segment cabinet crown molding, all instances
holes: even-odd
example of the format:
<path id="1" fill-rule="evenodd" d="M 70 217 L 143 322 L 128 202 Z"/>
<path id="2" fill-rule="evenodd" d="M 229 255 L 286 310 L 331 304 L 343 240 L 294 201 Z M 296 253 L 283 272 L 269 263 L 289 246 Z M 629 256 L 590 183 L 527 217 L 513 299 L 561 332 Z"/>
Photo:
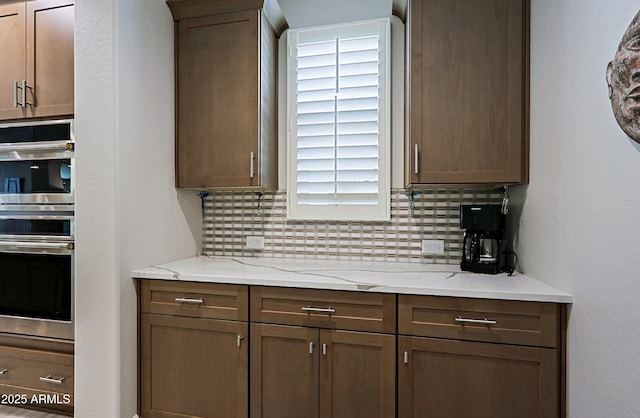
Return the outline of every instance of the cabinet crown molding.
<path id="1" fill-rule="evenodd" d="M 190 18 L 251 10 L 259 9 L 263 8 L 264 0 L 167 0 L 167 4 L 172 13 L 174 20 L 180 20 Z"/>
<path id="2" fill-rule="evenodd" d="M 190 18 L 252 10 L 260 9 L 264 8 L 267 13 L 270 22 L 278 34 L 282 32 L 286 27 L 286 22 L 283 14 L 276 0 L 167 0 L 166 2 L 171 11 L 174 21 Z"/>

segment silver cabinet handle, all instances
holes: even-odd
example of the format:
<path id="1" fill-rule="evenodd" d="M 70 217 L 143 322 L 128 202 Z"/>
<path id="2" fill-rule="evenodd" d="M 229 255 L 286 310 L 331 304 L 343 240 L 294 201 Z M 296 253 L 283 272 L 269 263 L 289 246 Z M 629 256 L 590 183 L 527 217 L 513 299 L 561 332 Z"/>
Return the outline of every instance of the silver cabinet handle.
<path id="1" fill-rule="evenodd" d="M 14 107 L 16 107 L 16 109 L 19 105 L 20 107 L 25 108 L 26 106 L 25 102 L 26 96 L 26 91 L 25 93 L 26 85 L 26 80 L 22 80 L 22 81 L 19 85 L 17 81 L 14 81 Z M 22 90 L 21 91 L 21 96 L 22 102 L 18 101 L 17 92 L 18 89 Z"/>
<path id="2" fill-rule="evenodd" d="M 188 298 L 175 298 L 175 302 L 179 303 L 192 304 L 203 304 L 204 302 L 203 298 L 196 299 Z"/>
<path id="3" fill-rule="evenodd" d="M 8 371 L 9 370 L 5 368 L 5 369 L 0 370 L 0 375 L 5 375 Z"/>
<path id="4" fill-rule="evenodd" d="M 254 152 L 251 152 L 250 155 L 250 178 L 254 179 Z"/>
<path id="5" fill-rule="evenodd" d="M 244 336 L 240 335 L 238 335 L 237 338 L 237 346 L 240 347 L 241 345 L 241 343 L 244 338 Z"/>
<path id="6" fill-rule="evenodd" d="M 408 351 L 405 351 L 403 357 L 404 364 L 408 364 L 409 360 L 409 355 Z"/>
<path id="7" fill-rule="evenodd" d="M 26 80 L 23 80 L 22 83 L 22 93 L 23 107 L 25 107 L 28 105 L 33 106 L 33 102 L 28 102 L 26 93 L 27 89 L 33 90 L 32 89 L 32 87 L 27 84 Z"/>
<path id="8" fill-rule="evenodd" d="M 308 307 L 302 307 L 301 310 L 307 312 L 323 313 L 332 314 L 336 312 L 335 309 L 330 308 L 314 308 L 310 306 L 306 306 Z"/>
<path id="9" fill-rule="evenodd" d="M 63 384 L 65 379 L 65 377 L 62 377 L 58 379 L 52 378 L 52 375 L 49 375 L 45 377 L 39 377 L 39 380 L 45 382 L 55 384 Z"/>
<path id="10" fill-rule="evenodd" d="M 327 354 L 327 344 L 322 344 L 322 353 L 325 357 Z"/>
<path id="11" fill-rule="evenodd" d="M 311 342 L 309 344 L 309 354 L 313 354 L 314 350 L 314 344 L 315 343 Z"/>
<path id="12" fill-rule="evenodd" d="M 26 84 L 26 80 L 22 80 L 22 105 L 23 109 L 27 105 L 26 98 L 26 90 L 27 86 Z"/>
<path id="13" fill-rule="evenodd" d="M 494 320 L 488 320 L 487 318 L 481 319 L 471 319 L 459 317 L 455 318 L 455 322 L 466 323 L 473 323 L 491 325 L 498 323 Z"/>
<path id="14" fill-rule="evenodd" d="M 27 98 L 26 93 L 27 88 L 31 89 L 31 87 L 27 85 L 27 80 L 22 80 L 19 86 L 17 81 L 14 81 L 14 107 L 18 107 L 19 104 L 23 109 L 28 105 L 33 105 L 33 102 L 27 102 Z M 17 92 L 19 88 L 21 91 L 21 96 L 22 101 L 18 103 Z"/>
<path id="15" fill-rule="evenodd" d="M 13 107 L 16 108 L 18 107 L 18 94 L 17 92 L 19 87 L 17 81 L 14 81 L 13 100 Z"/>
<path id="16" fill-rule="evenodd" d="M 419 148 L 418 144 L 415 144 L 414 147 L 414 172 L 415 174 L 419 174 Z"/>

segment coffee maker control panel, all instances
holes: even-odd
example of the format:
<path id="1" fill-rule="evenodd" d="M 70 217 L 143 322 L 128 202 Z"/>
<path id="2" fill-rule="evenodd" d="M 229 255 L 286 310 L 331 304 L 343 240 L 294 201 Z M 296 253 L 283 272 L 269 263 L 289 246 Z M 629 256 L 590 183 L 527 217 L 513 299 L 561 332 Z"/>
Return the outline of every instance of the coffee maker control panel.
<path id="1" fill-rule="evenodd" d="M 502 213 L 500 205 L 488 205 L 461 205 L 460 214 L 460 220 L 461 228 L 465 230 L 482 231 L 500 231 L 504 230 L 505 217 Z"/>

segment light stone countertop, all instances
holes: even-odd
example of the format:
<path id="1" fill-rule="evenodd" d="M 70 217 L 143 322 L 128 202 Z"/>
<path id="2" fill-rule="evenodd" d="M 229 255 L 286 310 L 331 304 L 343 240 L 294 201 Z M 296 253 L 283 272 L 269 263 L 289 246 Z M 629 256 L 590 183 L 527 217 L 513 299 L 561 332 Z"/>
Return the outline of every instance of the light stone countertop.
<path id="1" fill-rule="evenodd" d="M 572 295 L 525 275 L 516 273 L 511 277 L 506 274 L 490 275 L 461 272 L 457 265 L 390 262 L 367 262 L 336 260 L 242 257 L 215 257 L 199 256 L 134 270 L 130 274 L 137 279 L 154 279 L 289 287 L 425 295 L 564 303 L 573 303 Z"/>

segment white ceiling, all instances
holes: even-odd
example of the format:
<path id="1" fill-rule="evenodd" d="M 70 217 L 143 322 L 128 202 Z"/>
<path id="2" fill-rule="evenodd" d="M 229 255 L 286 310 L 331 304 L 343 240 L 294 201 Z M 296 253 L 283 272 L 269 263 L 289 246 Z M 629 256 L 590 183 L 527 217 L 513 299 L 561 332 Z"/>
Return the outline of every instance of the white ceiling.
<path id="1" fill-rule="evenodd" d="M 386 17 L 396 14 L 404 20 L 408 0 L 277 0 L 290 28 L 308 27 Z"/>

